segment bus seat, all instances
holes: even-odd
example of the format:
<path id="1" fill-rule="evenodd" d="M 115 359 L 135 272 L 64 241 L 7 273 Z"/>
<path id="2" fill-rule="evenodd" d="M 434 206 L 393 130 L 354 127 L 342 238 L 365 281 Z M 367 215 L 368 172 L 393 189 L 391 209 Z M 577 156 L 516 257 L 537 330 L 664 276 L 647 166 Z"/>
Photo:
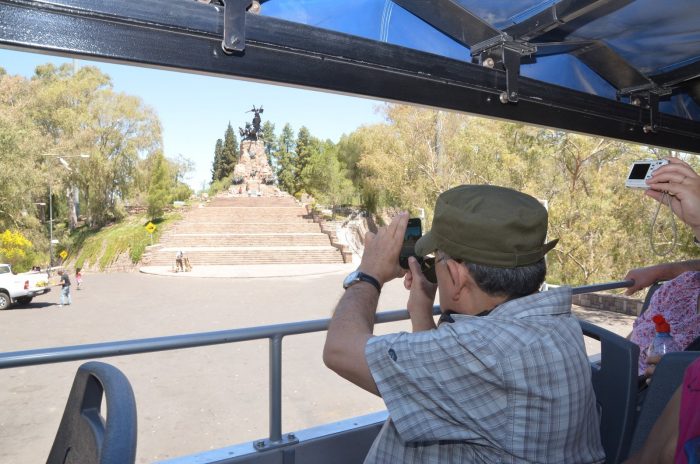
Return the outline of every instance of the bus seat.
<path id="1" fill-rule="evenodd" d="M 644 313 L 648 308 L 652 297 L 655 292 L 662 286 L 664 282 L 656 282 L 648 288 L 641 310 L 638 316 Z"/>
<path id="2" fill-rule="evenodd" d="M 46 464 L 129 464 L 135 461 L 137 434 L 136 406 L 133 391 L 129 382 L 125 375 L 115 367 L 101 362 L 88 362 L 78 368 L 58 430 Z M 103 394 L 106 402 L 106 421 L 100 412 Z"/>
<path id="3" fill-rule="evenodd" d="M 600 363 L 592 363 L 592 381 L 597 403 L 601 412 L 600 430 L 602 443 L 606 454 L 606 464 L 618 463 L 626 456 L 632 436 L 636 412 L 638 380 L 637 371 L 639 352 L 638 346 L 621 336 L 585 321 L 579 321 L 584 335 L 599 340 L 601 345 L 601 354 Z"/>
<path id="4" fill-rule="evenodd" d="M 630 449 L 630 455 L 641 448 L 655 422 L 674 393 L 681 384 L 687 367 L 700 356 L 700 352 L 684 351 L 665 354 L 655 370 L 649 387 L 639 413 Z"/>

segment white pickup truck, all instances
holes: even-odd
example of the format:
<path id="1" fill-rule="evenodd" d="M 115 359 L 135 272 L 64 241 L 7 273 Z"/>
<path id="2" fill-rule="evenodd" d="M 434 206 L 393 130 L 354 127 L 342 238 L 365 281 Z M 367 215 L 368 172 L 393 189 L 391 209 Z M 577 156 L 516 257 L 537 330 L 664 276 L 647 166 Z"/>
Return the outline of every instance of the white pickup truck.
<path id="1" fill-rule="evenodd" d="M 13 274 L 10 264 L 0 264 L 0 310 L 8 309 L 13 303 L 25 304 L 29 304 L 35 296 L 47 293 L 51 290 L 49 283 L 49 277 L 47 273 L 37 272 L 32 272 L 17 274 Z"/>

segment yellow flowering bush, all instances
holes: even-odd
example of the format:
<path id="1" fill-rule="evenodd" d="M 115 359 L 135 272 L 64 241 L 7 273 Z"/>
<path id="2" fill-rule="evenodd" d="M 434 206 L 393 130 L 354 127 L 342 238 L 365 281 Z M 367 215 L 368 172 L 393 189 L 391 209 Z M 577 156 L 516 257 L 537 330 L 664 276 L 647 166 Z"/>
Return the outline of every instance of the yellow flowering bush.
<path id="1" fill-rule="evenodd" d="M 5 230 L 0 236 L 0 262 L 10 264 L 15 272 L 21 272 L 30 268 L 32 259 L 30 252 L 33 247 L 32 242 L 23 236 L 20 232 L 16 231 Z"/>

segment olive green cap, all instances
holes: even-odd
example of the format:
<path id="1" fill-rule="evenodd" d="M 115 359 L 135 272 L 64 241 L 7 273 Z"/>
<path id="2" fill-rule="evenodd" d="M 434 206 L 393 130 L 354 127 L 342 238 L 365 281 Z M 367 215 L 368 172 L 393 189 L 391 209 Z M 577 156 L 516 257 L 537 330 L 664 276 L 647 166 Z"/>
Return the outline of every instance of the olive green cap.
<path id="1" fill-rule="evenodd" d="M 509 268 L 533 264 L 543 258 L 557 243 L 558 239 L 545 243 L 548 224 L 548 213 L 542 204 L 531 196 L 508 188 L 485 185 L 463 185 L 444 192 L 438 198 L 431 230 L 418 240 L 415 247 L 417 256 L 424 256 L 439 249 L 451 257 L 470 263 L 488 265 L 496 267 Z"/>

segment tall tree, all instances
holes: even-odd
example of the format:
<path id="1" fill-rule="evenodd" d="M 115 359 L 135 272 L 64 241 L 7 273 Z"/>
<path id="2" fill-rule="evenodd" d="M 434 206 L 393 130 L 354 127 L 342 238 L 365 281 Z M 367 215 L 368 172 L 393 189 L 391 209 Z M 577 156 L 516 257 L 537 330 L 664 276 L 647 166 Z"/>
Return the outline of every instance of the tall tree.
<path id="1" fill-rule="evenodd" d="M 320 145 L 319 149 L 313 153 L 306 168 L 306 172 L 307 184 L 305 188 L 315 199 L 324 204 L 331 206 L 336 206 L 348 202 L 353 197 L 354 189 L 351 180 L 347 178 L 347 172 L 338 158 L 338 147 L 329 140 Z"/>
<path id="2" fill-rule="evenodd" d="M 268 120 L 263 123 L 261 130 L 261 138 L 263 141 L 265 146 L 265 150 L 270 166 L 274 169 L 276 164 L 275 155 L 277 148 L 277 138 L 275 134 L 275 124 Z"/>
<path id="3" fill-rule="evenodd" d="M 116 93 L 112 90 L 109 77 L 94 67 L 83 67 L 76 71 L 69 64 L 58 67 L 47 65 L 38 67 L 32 81 L 35 91 L 31 115 L 41 135 L 39 149 L 44 152 L 73 156 L 80 154 L 90 155 L 89 159 L 74 158 L 69 161 L 72 169 L 69 173 L 57 168 L 54 158 L 44 158 L 44 165 L 49 179 L 62 184 L 56 191 L 65 191 L 77 186 L 85 202 L 85 211 L 90 225 L 102 225 L 123 215 L 123 204 L 135 191 L 138 186 L 138 166 L 142 155 L 148 155 L 161 147 L 160 124 L 152 109 L 144 105 L 139 98 Z"/>
<path id="4" fill-rule="evenodd" d="M 294 151 L 296 143 L 293 130 L 289 124 L 285 124 L 278 142 L 278 166 L 277 173 L 279 184 L 281 189 L 291 194 L 295 193 L 296 181 L 295 183 L 296 171 L 296 155 Z"/>
<path id="5" fill-rule="evenodd" d="M 222 150 L 222 170 L 220 179 L 230 177 L 233 173 L 234 168 L 238 161 L 238 143 L 236 135 L 232 127 L 230 121 L 225 132 Z"/>
<path id="6" fill-rule="evenodd" d="M 32 85 L 24 77 L 5 75 L 0 76 L 0 230 L 11 229 L 27 231 L 31 240 L 40 246 L 47 242 L 45 233 L 40 233 L 41 227 L 37 214 L 25 214 L 29 212 L 46 212 L 48 200 L 48 180 L 45 176 L 45 172 L 40 169 L 41 157 L 41 134 L 31 117 L 32 103 L 34 94 Z M 44 203 L 43 207 L 34 203 Z"/>
<path id="7" fill-rule="evenodd" d="M 162 153 L 159 152 L 153 155 L 153 170 L 150 177 L 150 183 L 148 193 L 148 213 L 150 217 L 154 219 L 162 217 L 166 206 L 170 203 L 172 181 L 168 167 L 168 163 Z"/>
<path id="8" fill-rule="evenodd" d="M 214 152 L 214 160 L 212 166 L 212 182 L 219 180 L 223 178 L 223 152 L 222 154 L 223 147 L 223 143 L 222 139 L 217 139 Z"/>
<path id="9" fill-rule="evenodd" d="M 318 155 L 321 149 L 321 141 L 312 136 L 309 130 L 305 127 L 301 127 L 297 136 L 295 152 L 296 152 L 295 167 L 296 174 L 295 185 L 295 193 L 309 193 L 310 175 L 309 165 L 313 157 Z"/>

